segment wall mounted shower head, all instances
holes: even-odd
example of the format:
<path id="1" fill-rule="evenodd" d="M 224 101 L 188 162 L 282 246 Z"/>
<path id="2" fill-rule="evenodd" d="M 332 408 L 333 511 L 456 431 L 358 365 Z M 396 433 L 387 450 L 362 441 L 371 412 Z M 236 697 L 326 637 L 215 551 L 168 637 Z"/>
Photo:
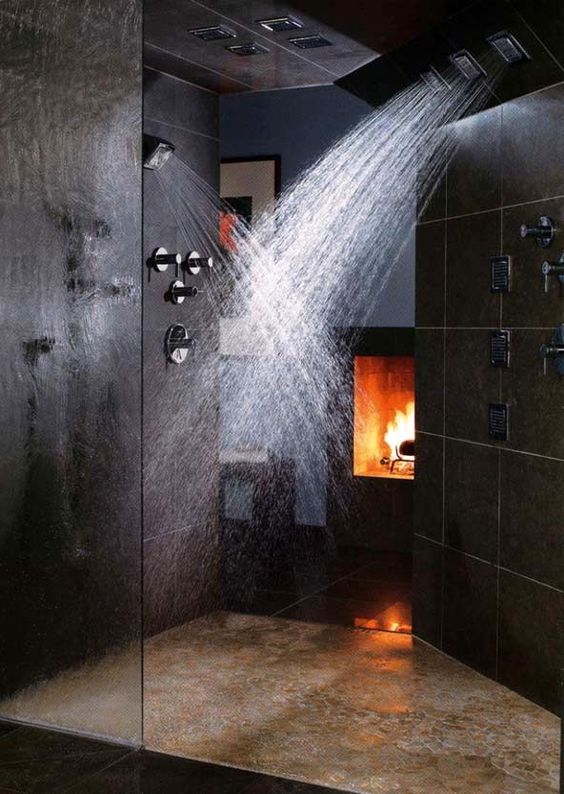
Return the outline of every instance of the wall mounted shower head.
<path id="1" fill-rule="evenodd" d="M 171 143 L 150 135 L 144 133 L 143 138 L 143 166 L 150 170 L 160 170 L 165 163 L 174 151 L 175 147 Z"/>
<path id="2" fill-rule="evenodd" d="M 506 31 L 501 31 L 487 38 L 488 43 L 501 55 L 507 64 L 514 65 L 532 59 L 521 43 L 516 39 L 514 35 Z"/>
<path id="3" fill-rule="evenodd" d="M 486 72 L 474 57 L 468 50 L 462 50 L 450 55 L 449 60 L 468 81 L 473 81 L 486 76 Z"/>
<path id="4" fill-rule="evenodd" d="M 433 93 L 438 93 L 446 89 L 450 89 L 451 88 L 447 82 L 433 65 L 429 69 L 421 73 L 421 78 Z"/>

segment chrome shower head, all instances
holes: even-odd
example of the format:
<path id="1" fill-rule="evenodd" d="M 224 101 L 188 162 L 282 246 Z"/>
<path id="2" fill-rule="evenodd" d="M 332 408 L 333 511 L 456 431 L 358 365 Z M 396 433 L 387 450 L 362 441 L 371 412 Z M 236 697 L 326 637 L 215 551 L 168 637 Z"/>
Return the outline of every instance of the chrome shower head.
<path id="1" fill-rule="evenodd" d="M 468 50 L 460 50 L 449 57 L 450 61 L 467 80 L 471 82 L 486 76 L 486 72 L 474 57 Z"/>
<path id="2" fill-rule="evenodd" d="M 531 59 L 529 54 L 523 45 L 518 41 L 514 35 L 506 31 L 500 31 L 487 39 L 488 43 L 501 55 L 507 64 L 514 65 Z"/>
<path id="3" fill-rule="evenodd" d="M 168 142 L 147 134 L 143 134 L 143 166 L 150 170 L 160 170 L 175 150 L 174 145 Z"/>

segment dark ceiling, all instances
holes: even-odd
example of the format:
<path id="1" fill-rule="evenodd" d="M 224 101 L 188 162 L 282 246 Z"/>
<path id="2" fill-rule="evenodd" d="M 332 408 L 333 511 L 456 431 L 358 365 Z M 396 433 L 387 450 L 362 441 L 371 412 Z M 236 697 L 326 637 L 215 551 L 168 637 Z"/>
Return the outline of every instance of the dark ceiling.
<path id="1" fill-rule="evenodd" d="M 145 0 L 145 62 L 148 66 L 192 82 L 219 93 L 237 92 L 330 84 L 375 58 L 414 38 L 441 20 L 465 0 L 335 0 L 294 0 L 287 2 L 272 0 Z M 291 15 L 304 25 L 299 32 L 271 33 L 257 24 L 257 20 Z M 224 24 L 236 34 L 237 39 L 202 42 L 188 32 L 191 28 L 212 26 Z M 332 46 L 303 51 L 296 48 L 288 41 L 293 35 L 321 34 L 332 42 Z M 256 42 L 269 49 L 267 53 L 246 57 L 236 55 L 226 50 L 226 44 Z"/>

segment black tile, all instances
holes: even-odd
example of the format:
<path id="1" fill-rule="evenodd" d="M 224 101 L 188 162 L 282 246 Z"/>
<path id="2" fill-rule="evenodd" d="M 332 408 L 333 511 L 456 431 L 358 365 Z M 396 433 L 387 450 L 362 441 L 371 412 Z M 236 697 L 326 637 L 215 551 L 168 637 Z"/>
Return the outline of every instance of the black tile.
<path id="1" fill-rule="evenodd" d="M 95 775 L 85 778 L 66 790 L 78 794 L 185 794 L 193 792 L 200 794 L 333 794 L 334 790 L 317 786 L 222 766 L 209 764 L 142 751 L 134 754 Z"/>
<path id="2" fill-rule="evenodd" d="M 445 239 L 446 226 L 444 221 L 439 221 L 417 225 L 416 240 L 416 326 L 444 327 L 445 261 Z"/>
<path id="3" fill-rule="evenodd" d="M 475 215 L 452 219 L 447 222 L 447 247 L 446 292 L 447 298 L 446 323 L 447 327 L 496 327 L 500 320 L 500 295 L 491 293 L 491 257 L 501 254 L 501 211 L 492 211 Z M 462 183 L 460 189 L 465 190 Z"/>
<path id="4" fill-rule="evenodd" d="M 560 676 L 564 648 L 563 641 L 564 635 L 562 593 L 505 571 L 501 571 L 500 592 L 499 659 L 499 682 L 560 715 L 561 697 Z"/>
<path id="5" fill-rule="evenodd" d="M 436 646 L 441 648 L 441 634 L 443 595 L 443 557 L 444 551 L 443 546 L 423 538 L 416 536 L 414 540 L 413 585 L 413 634 Z"/>
<path id="6" fill-rule="evenodd" d="M 412 569 L 412 555 L 409 553 L 401 553 L 381 551 L 376 551 L 373 555 L 373 560 L 367 563 L 365 557 L 365 562 L 363 566 L 347 576 L 347 578 L 365 580 L 363 581 L 384 582 L 395 581 L 404 583 L 409 581 Z"/>
<path id="7" fill-rule="evenodd" d="M 340 625 L 345 627 L 358 628 L 363 626 L 366 621 L 376 621 L 381 628 L 395 624 L 403 626 L 411 626 L 411 605 L 409 601 L 404 599 L 391 604 L 357 600 L 344 600 L 321 595 L 310 597 L 291 607 L 279 613 L 278 617 L 286 619 L 317 623 Z M 368 626 L 369 629 L 377 626 Z"/>
<path id="8" fill-rule="evenodd" d="M 512 0 L 513 5 L 523 17 L 525 21 L 534 31 L 563 69 L 564 61 L 561 44 L 564 37 L 564 8 L 560 0 Z"/>
<path id="9" fill-rule="evenodd" d="M 104 743 L 39 729 L 23 727 L 4 738 L 0 743 L 0 786 L 16 791 L 27 792 L 51 792 L 66 785 L 84 775 L 94 773 L 123 757 L 131 751 L 126 747 Z"/>
<path id="10" fill-rule="evenodd" d="M 511 448 L 564 459 L 564 412 L 561 407 L 562 378 L 554 371 L 552 362 L 548 360 L 546 375 L 543 369 L 543 360 L 539 353 L 540 344 L 551 342 L 552 330 L 513 330 L 511 338 L 512 363 L 510 368 L 503 371 L 502 386 L 502 401 L 510 405 L 509 430 L 509 444 Z"/>
<path id="11" fill-rule="evenodd" d="M 0 721 L 0 740 L 6 736 L 19 728 L 20 726 L 13 723 Z"/>
<path id="12" fill-rule="evenodd" d="M 500 383 L 500 370 L 492 367 L 489 361 L 489 331 L 481 330 L 448 330 L 446 344 L 446 434 L 451 437 L 487 443 L 491 441 L 488 435 L 488 403 L 499 403 Z"/>
<path id="13" fill-rule="evenodd" d="M 562 541 L 562 513 L 560 500 L 555 498 L 564 476 L 564 461 L 557 461 L 515 453 L 503 450 L 501 454 L 501 516 L 500 539 L 500 563 L 503 567 L 556 587 L 564 586 L 564 545 Z"/>
<path id="14" fill-rule="evenodd" d="M 443 434 L 444 402 L 444 349 L 445 333 L 441 330 L 416 329 L 416 430 L 438 434 Z"/>
<path id="15" fill-rule="evenodd" d="M 501 204 L 501 161 L 500 157 L 501 135 L 501 108 L 493 108 L 450 125 L 449 132 L 454 150 L 449 161 L 448 172 L 448 187 L 447 204 L 449 217 L 498 208 Z"/>
<path id="16" fill-rule="evenodd" d="M 222 607 L 226 610 L 245 614 L 260 615 L 273 615 L 289 607 L 294 603 L 302 598 L 302 595 L 295 593 L 281 592 L 265 590 L 257 590 L 252 596 L 247 599 L 232 602 L 228 600 Z"/>
<path id="17" fill-rule="evenodd" d="M 209 91 L 206 91 L 185 82 L 151 70 L 144 70 L 144 114 L 145 118 L 171 124 L 168 140 L 174 143 L 175 128 L 181 127 L 203 135 L 219 138 L 219 96 Z"/>
<path id="18" fill-rule="evenodd" d="M 445 543 L 459 550 L 492 562 L 497 562 L 498 522 L 499 450 L 447 439 L 445 453 Z"/>
<path id="19" fill-rule="evenodd" d="M 552 88 L 521 98 L 510 103 L 504 108 L 502 145 L 503 161 L 503 204 L 509 205 L 564 195 L 564 177 L 561 166 L 564 155 L 564 143 L 559 132 L 564 122 L 564 83 Z"/>
<path id="20" fill-rule="evenodd" d="M 415 533 L 442 542 L 443 532 L 443 484 L 444 442 L 442 437 L 418 433 L 416 443 L 417 455 L 415 481 L 415 494 L 414 529 Z"/>
<path id="21" fill-rule="evenodd" d="M 459 552 L 446 549 L 445 555 L 443 651 L 490 677 L 494 677 L 496 672 L 496 641 L 497 583 L 497 569 L 492 565 L 480 561 Z"/>
<path id="22" fill-rule="evenodd" d="M 417 183 L 417 213 L 419 222 L 424 222 L 444 219 L 446 215 L 447 167 L 446 155 L 432 157 L 430 162 L 418 172 Z"/>
<path id="23" fill-rule="evenodd" d="M 557 236 L 551 247 L 544 249 L 540 247 L 531 239 L 522 239 L 520 235 L 521 223 L 536 225 L 541 214 L 552 218 L 559 230 L 564 229 L 564 199 L 553 199 L 527 205 L 503 209 L 503 252 L 512 257 L 511 291 L 502 297 L 502 322 L 505 327 L 552 327 L 560 320 L 564 287 L 556 277 L 551 276 L 548 286 L 548 292 L 544 292 L 544 279 L 542 273 L 542 265 L 545 260 L 558 262 L 564 247 L 562 231 L 557 231 Z"/>

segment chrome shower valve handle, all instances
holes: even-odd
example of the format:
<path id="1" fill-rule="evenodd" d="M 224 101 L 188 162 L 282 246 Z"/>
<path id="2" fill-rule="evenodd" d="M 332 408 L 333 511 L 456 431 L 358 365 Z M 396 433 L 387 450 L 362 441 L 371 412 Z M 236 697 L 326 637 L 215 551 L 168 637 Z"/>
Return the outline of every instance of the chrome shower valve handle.
<path id="1" fill-rule="evenodd" d="M 169 253 L 165 247 L 159 247 L 154 253 L 152 259 L 154 268 L 160 272 L 165 272 L 170 264 L 176 265 L 180 265 L 181 261 L 181 255 L 178 253 Z"/>
<path id="2" fill-rule="evenodd" d="M 549 343 L 542 344 L 539 351 L 544 360 L 543 368 L 545 376 L 547 373 L 547 363 L 548 359 L 552 359 L 555 372 L 559 375 L 564 375 L 564 324 L 556 328 Z"/>
<path id="3" fill-rule="evenodd" d="M 182 304 L 186 297 L 195 297 L 201 292 L 196 286 L 187 286 L 180 280 L 176 280 L 171 283 L 169 291 L 171 300 L 174 304 Z"/>
<path id="4" fill-rule="evenodd" d="M 530 238 L 535 239 L 538 246 L 544 248 L 549 247 L 553 242 L 556 232 L 556 228 L 552 219 L 547 216 L 541 216 L 535 226 L 522 224 L 520 228 L 520 234 L 523 239 Z"/>
<path id="5" fill-rule="evenodd" d="M 213 258 L 211 257 L 203 257 L 197 251 L 193 251 L 188 254 L 183 266 L 193 275 L 198 274 L 202 268 L 212 269 L 214 265 Z"/>
<path id="6" fill-rule="evenodd" d="M 549 290 L 549 280 L 550 276 L 556 276 L 562 285 L 564 282 L 564 252 L 563 252 L 558 262 L 545 261 L 542 266 L 542 273 L 544 277 L 544 290 L 547 294 Z"/>

